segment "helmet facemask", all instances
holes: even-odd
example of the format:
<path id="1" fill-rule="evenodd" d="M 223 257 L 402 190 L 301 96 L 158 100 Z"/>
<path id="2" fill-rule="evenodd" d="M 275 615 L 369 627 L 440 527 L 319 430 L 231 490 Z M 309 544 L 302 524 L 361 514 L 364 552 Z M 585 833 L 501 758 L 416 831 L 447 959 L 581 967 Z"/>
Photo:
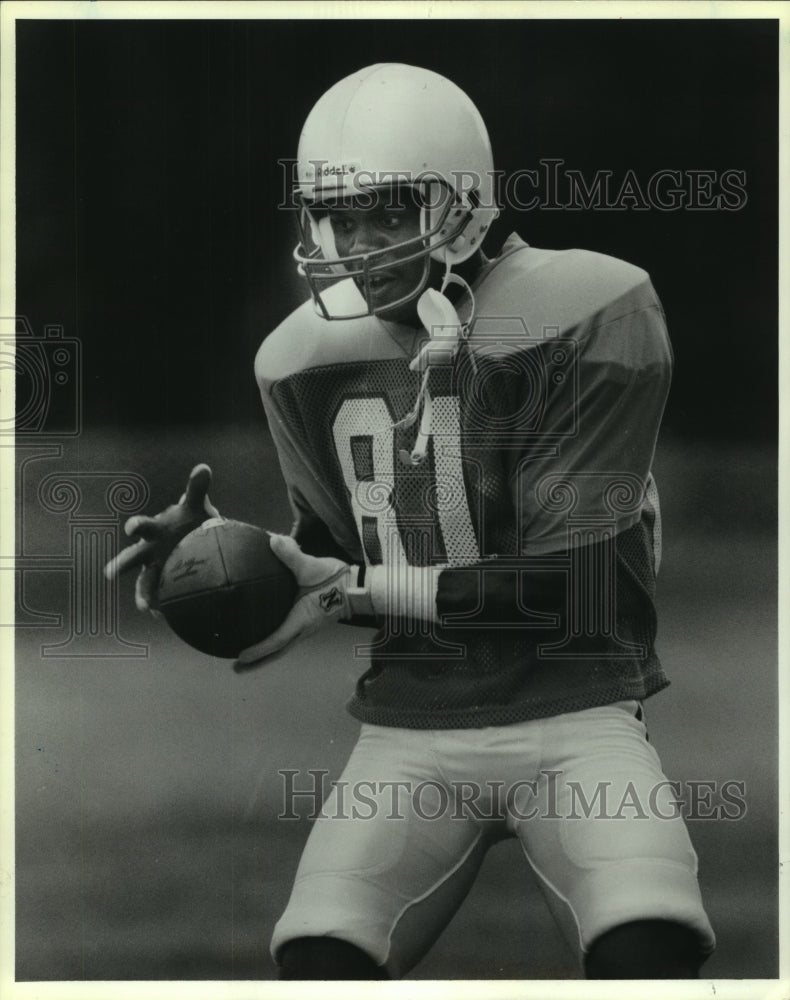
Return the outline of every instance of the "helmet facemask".
<path id="1" fill-rule="evenodd" d="M 381 185 L 356 189 L 353 193 L 334 190 L 325 197 L 308 199 L 307 194 L 297 191 L 300 241 L 294 253 L 299 273 L 307 279 L 312 293 L 316 311 L 326 319 L 353 319 L 371 315 L 383 317 L 418 297 L 429 284 L 432 259 L 447 265 L 453 263 L 454 251 L 465 244 L 463 233 L 475 213 L 474 191 L 460 196 L 442 181 L 433 178 L 417 184 Z M 342 256 L 338 251 L 329 215 L 331 209 L 354 208 L 365 211 L 382 204 L 400 207 L 411 205 L 419 208 L 419 233 L 415 236 L 379 249 Z M 423 262 L 409 288 L 383 303 L 375 292 L 377 280 L 417 261 Z M 344 303 L 342 315 L 331 307 L 325 294 L 329 288 L 343 278 L 352 278 L 360 297 L 359 305 Z M 461 260 L 470 255 L 468 246 Z"/>

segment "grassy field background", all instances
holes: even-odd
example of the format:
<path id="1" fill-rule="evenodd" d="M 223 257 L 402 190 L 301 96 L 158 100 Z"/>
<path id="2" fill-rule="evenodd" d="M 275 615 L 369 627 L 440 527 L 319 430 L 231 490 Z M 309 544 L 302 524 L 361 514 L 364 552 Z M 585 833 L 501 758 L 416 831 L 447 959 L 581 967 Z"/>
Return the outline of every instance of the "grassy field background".
<path id="1" fill-rule="evenodd" d="M 19 629 L 16 653 L 16 976 L 17 980 L 271 979 L 276 973 L 267 951 L 270 932 L 285 903 L 309 823 L 279 820 L 282 768 L 327 768 L 337 776 L 358 729 L 343 708 L 362 666 L 349 655 L 353 631 L 344 628 L 305 644 L 286 661 L 241 677 L 227 663 L 192 653 L 160 623 L 134 612 L 131 580 L 122 581 L 120 635 L 149 647 L 143 658 L 66 659 L 42 656 L 41 646 L 65 638 L 64 629 Z M 711 978 L 770 978 L 778 975 L 775 468 L 771 451 L 662 442 L 655 466 L 664 509 L 665 549 L 659 589 L 659 651 L 674 684 L 646 705 L 650 732 L 669 776 L 677 780 L 744 781 L 748 811 L 738 822 L 697 820 L 689 828 L 700 858 L 702 890 L 720 947 L 704 969 Z M 288 523 L 280 479 L 264 430 L 228 428 L 210 433 L 180 429 L 84 435 L 58 458 L 33 464 L 24 488 L 25 531 L 41 552 L 60 552 L 69 543 L 66 518 L 43 511 L 36 501 L 36 483 L 51 471 L 136 471 L 150 482 L 152 512 L 177 498 L 191 464 L 206 459 L 216 470 L 212 498 L 225 515 L 284 531 Z M 580 975 L 514 842 L 494 847 L 471 894 L 429 956 L 411 974 L 418 979 L 572 979 Z M 25 600 L 35 609 L 66 613 L 69 583 L 62 572 L 29 573 Z"/>

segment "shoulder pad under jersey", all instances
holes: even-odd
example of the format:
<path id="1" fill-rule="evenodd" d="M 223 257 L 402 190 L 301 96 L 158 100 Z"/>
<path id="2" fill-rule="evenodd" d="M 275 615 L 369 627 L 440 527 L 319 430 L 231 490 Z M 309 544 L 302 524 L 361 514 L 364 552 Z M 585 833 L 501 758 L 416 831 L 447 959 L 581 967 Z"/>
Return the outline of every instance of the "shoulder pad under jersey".
<path id="1" fill-rule="evenodd" d="M 640 268 L 613 257 L 589 251 L 575 249 L 560 251 L 538 249 L 524 245 L 494 264 L 475 291 L 477 307 L 472 339 L 498 325 L 524 329 L 526 336 L 540 338 L 555 336 L 582 337 L 585 331 L 640 309 L 658 305 L 658 301 L 647 273 Z"/>
<path id="2" fill-rule="evenodd" d="M 318 314 L 312 300 L 308 300 L 290 314 L 263 342 L 257 353 L 255 361 L 255 375 L 261 389 L 289 375 L 315 367 L 346 361 L 358 360 L 367 356 L 366 347 L 372 334 L 376 335 L 381 323 L 373 317 L 344 320 L 328 320 Z M 328 304 L 340 311 L 348 311 L 359 305 L 359 295 L 350 278 L 338 283 L 322 293 Z"/>

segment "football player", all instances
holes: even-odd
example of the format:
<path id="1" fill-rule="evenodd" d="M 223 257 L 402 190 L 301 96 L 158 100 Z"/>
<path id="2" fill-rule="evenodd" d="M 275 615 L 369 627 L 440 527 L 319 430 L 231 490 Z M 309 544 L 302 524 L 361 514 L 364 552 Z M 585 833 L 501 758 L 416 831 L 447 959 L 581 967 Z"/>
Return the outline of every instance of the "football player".
<path id="1" fill-rule="evenodd" d="M 590 978 L 694 978 L 715 942 L 697 887 L 697 860 L 677 803 L 646 734 L 641 702 L 669 684 L 655 651 L 654 589 L 661 548 L 660 511 L 650 468 L 671 374 L 671 352 L 660 302 L 643 270 L 599 253 L 535 249 L 513 234 L 490 260 L 480 248 L 497 213 L 494 168 L 486 128 L 475 106 L 453 82 L 425 69 L 385 63 L 365 68 L 338 82 L 315 105 L 302 131 L 296 172 L 301 240 L 294 254 L 312 295 L 265 340 L 256 359 L 257 379 L 294 514 L 292 535 L 272 537 L 273 550 L 295 573 L 301 589 L 290 615 L 274 634 L 239 657 L 239 671 L 284 654 L 301 637 L 338 620 L 379 625 L 349 707 L 362 729 L 340 783 L 361 796 L 349 810 L 335 788 L 310 833 L 287 908 L 276 926 L 271 949 L 284 979 L 371 979 L 405 976 L 447 925 L 474 880 L 488 846 L 502 837 L 516 837 Z M 177 538 L 207 515 L 208 469 L 196 469 L 181 504 L 156 518 L 134 518 L 128 529 L 139 543 L 120 555 L 109 572 L 142 563 L 137 604 L 152 605 L 159 567 Z"/>

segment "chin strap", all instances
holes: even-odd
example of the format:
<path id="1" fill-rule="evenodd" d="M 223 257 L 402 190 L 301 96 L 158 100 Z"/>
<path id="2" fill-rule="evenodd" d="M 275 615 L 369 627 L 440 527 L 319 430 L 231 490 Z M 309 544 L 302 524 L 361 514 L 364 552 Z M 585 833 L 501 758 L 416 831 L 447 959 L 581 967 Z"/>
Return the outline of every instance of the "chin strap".
<path id="1" fill-rule="evenodd" d="M 451 365 L 461 345 L 466 339 L 475 311 L 475 300 L 471 287 L 463 278 L 451 272 L 451 264 L 447 263 L 440 291 L 429 288 L 422 293 L 417 303 L 418 315 L 430 338 L 410 364 L 410 370 L 424 372 L 414 407 L 403 419 L 392 425 L 396 429 L 406 429 L 415 423 L 422 409 L 419 431 L 412 452 L 400 449 L 399 458 L 404 465 L 419 466 L 425 459 L 432 422 L 432 399 L 429 387 L 431 366 Z M 449 284 L 461 285 L 470 297 L 472 305 L 468 320 L 462 324 L 455 307 L 444 293 Z"/>

